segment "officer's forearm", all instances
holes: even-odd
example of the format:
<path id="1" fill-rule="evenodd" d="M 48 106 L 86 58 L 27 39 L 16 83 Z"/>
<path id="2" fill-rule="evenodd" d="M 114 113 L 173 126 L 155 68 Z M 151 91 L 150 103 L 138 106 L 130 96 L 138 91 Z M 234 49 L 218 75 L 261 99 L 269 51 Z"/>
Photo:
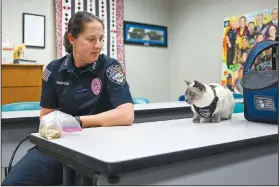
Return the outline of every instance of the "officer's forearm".
<path id="1" fill-rule="evenodd" d="M 126 125 L 130 125 L 133 123 L 134 119 L 134 112 L 133 105 L 129 103 L 130 104 L 124 104 L 119 107 L 115 109 L 104 112 L 99 114 L 86 116 L 81 116 L 80 118 L 82 123 L 82 127 L 84 128 L 102 126 L 111 126 Z"/>

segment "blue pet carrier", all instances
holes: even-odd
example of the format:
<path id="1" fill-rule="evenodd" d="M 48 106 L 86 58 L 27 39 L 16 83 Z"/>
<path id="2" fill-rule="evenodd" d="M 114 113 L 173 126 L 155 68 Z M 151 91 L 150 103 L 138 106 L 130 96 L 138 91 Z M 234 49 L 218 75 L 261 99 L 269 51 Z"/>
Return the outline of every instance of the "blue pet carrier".
<path id="1" fill-rule="evenodd" d="M 278 124 L 278 118 L 279 116 L 278 111 L 279 95 L 278 72 L 278 41 L 266 40 L 256 44 L 251 50 L 248 55 L 244 68 L 243 78 L 242 79 L 241 84 L 243 88 L 244 102 L 244 114 L 245 118 L 249 121 L 261 122 L 274 124 Z M 255 61 L 260 54 L 269 49 L 272 50 L 272 58 L 270 62 L 272 63 L 272 69 L 267 70 L 252 68 Z M 268 63 L 267 61 L 263 63 Z"/>

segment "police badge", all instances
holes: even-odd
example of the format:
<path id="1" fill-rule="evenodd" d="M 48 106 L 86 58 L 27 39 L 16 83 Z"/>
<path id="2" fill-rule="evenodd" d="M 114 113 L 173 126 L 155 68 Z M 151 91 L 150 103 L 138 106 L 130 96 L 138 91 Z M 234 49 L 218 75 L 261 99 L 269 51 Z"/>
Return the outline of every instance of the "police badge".
<path id="1" fill-rule="evenodd" d="M 106 70 L 106 74 L 109 79 L 114 83 L 122 86 L 124 85 L 126 81 L 125 82 L 125 77 L 123 73 L 122 68 L 119 64 L 115 65 L 112 65 Z"/>

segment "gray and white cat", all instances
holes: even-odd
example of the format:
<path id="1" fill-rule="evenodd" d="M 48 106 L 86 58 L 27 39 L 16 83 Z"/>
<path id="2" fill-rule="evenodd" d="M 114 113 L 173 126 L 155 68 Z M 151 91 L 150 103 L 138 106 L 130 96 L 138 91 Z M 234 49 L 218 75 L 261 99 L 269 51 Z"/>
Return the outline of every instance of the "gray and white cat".
<path id="1" fill-rule="evenodd" d="M 209 84 L 205 84 L 195 80 L 194 82 L 185 81 L 187 86 L 185 93 L 186 102 L 191 105 L 192 110 L 194 114 L 193 122 L 197 123 L 202 122 L 210 122 L 217 123 L 222 120 L 226 120 L 231 119 L 235 103 L 233 95 L 229 89 L 225 88 L 219 84 L 215 83 Z"/>

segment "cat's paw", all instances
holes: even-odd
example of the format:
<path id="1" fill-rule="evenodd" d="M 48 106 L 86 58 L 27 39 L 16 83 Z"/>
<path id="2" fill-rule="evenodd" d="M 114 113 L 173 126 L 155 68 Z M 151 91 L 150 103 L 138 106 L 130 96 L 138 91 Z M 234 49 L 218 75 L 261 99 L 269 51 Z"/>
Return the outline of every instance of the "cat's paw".
<path id="1" fill-rule="evenodd" d="M 221 118 L 219 114 L 216 114 L 212 116 L 212 123 L 217 123 L 221 122 Z"/>
<path id="2" fill-rule="evenodd" d="M 192 121 L 194 123 L 200 123 L 200 118 L 193 118 Z"/>
<path id="3" fill-rule="evenodd" d="M 216 114 L 217 115 L 213 115 L 212 118 L 212 123 L 220 123 L 221 122 L 221 118 L 220 115 Z"/>
<path id="4" fill-rule="evenodd" d="M 227 117 L 223 117 L 222 120 L 230 120 L 232 118 L 232 114 L 231 114 Z"/>
<path id="5" fill-rule="evenodd" d="M 207 123 L 211 122 L 211 118 L 201 118 L 200 122 L 204 123 L 202 122 Z"/>
<path id="6" fill-rule="evenodd" d="M 212 123 L 217 123 L 221 122 L 221 119 L 219 118 L 212 118 Z"/>

